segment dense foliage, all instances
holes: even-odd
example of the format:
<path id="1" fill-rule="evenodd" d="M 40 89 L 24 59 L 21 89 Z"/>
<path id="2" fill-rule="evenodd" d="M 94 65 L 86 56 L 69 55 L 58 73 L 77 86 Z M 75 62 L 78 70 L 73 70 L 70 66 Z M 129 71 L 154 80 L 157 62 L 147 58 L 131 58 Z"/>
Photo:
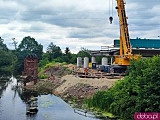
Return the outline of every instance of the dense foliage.
<path id="1" fill-rule="evenodd" d="M 91 99 L 87 100 L 87 103 L 89 107 L 96 107 L 106 111 L 110 112 L 124 120 L 132 120 L 135 112 L 159 112 L 160 108 L 160 102 L 159 104 L 160 96 L 160 69 L 159 65 L 160 61 L 160 57 L 156 56 L 152 58 L 142 59 L 137 60 L 139 61 L 132 61 L 131 65 L 129 68 L 129 75 L 124 78 L 124 80 L 120 80 L 116 82 L 116 83 L 113 87 L 106 91 L 100 91 L 95 94 Z"/>
<path id="2" fill-rule="evenodd" d="M 6 44 L 3 43 L 3 38 L 2 40 L 0 36 L 0 77 L 3 76 L 11 76 L 13 73 L 15 65 L 16 60 L 17 62 L 17 57 L 11 52 L 13 51 L 11 51 L 7 48 Z"/>
<path id="3" fill-rule="evenodd" d="M 54 45 L 52 41 L 47 48 L 48 59 L 50 62 L 57 58 L 62 56 L 62 52 L 59 46 Z"/>
<path id="4" fill-rule="evenodd" d="M 64 63 L 71 64 L 69 63 L 75 64 L 77 61 L 77 57 L 91 57 L 85 48 L 83 48 L 76 54 L 71 53 L 71 52 L 68 46 L 66 48 L 63 53 L 61 49 L 59 46 L 57 46 L 52 42 L 48 45 L 47 50 L 46 52 L 43 52 L 43 46 L 40 44 L 33 38 L 29 36 L 25 37 L 24 37 L 18 46 L 17 45 L 18 42 L 16 42 L 15 38 L 12 39 L 13 41 L 12 45 L 13 44 L 15 48 L 15 50 L 12 50 L 12 51 L 8 49 L 6 44 L 3 43 L 4 40 L 0 37 L 0 74 L 10 74 L 8 73 L 10 70 L 11 74 L 17 75 L 21 75 L 24 69 L 24 60 L 27 55 L 32 54 L 36 54 L 38 58 L 39 62 L 38 64 L 40 68 L 42 68 L 48 64 L 53 62 Z"/>
<path id="5" fill-rule="evenodd" d="M 17 50 L 19 53 L 23 52 L 27 54 L 29 54 L 33 53 L 37 55 L 38 59 L 41 59 L 42 58 L 43 50 L 43 46 L 36 41 L 35 39 L 29 36 L 26 37 L 25 36 L 19 45 Z"/>
<path id="6" fill-rule="evenodd" d="M 70 64 L 70 63 L 75 64 L 77 59 L 77 55 L 76 54 L 72 54 L 69 48 L 70 47 L 66 47 L 65 52 L 64 50 L 64 54 L 62 51 L 60 47 L 55 45 L 51 42 L 47 48 L 47 49 L 46 53 L 43 53 L 42 58 L 39 62 L 39 67 L 42 67 L 49 63 L 54 62 L 64 63 L 63 62 Z"/>
<path id="7" fill-rule="evenodd" d="M 16 50 L 15 49 L 14 53 L 17 57 L 18 59 L 16 63 L 15 69 L 14 70 L 14 74 L 17 75 L 21 75 L 23 70 L 24 70 L 24 59 L 27 55 L 32 54 L 36 54 L 39 60 L 42 59 L 43 50 L 43 46 L 41 44 L 37 44 L 39 43 L 33 38 L 29 36 L 25 37 L 23 39 Z"/>
<path id="8" fill-rule="evenodd" d="M 84 48 L 81 48 L 81 49 L 77 54 L 78 57 L 83 57 L 81 58 L 88 57 L 90 58 L 91 56 L 88 52 L 88 50 Z"/>

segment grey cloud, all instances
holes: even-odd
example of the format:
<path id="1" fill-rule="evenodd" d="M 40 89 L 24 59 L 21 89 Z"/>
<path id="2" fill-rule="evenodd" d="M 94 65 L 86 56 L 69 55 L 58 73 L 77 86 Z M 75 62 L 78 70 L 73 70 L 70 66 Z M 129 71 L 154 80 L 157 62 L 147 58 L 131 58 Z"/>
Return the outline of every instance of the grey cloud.
<path id="1" fill-rule="evenodd" d="M 48 34 L 49 38 L 52 38 L 52 35 L 49 34 L 47 30 L 56 31 L 66 30 L 68 33 L 63 36 L 61 32 L 57 32 L 58 35 L 53 36 L 53 38 L 62 39 L 61 36 L 69 38 L 76 38 L 80 40 L 105 37 L 113 38 L 114 39 L 119 37 L 119 21 L 117 11 L 113 8 L 113 16 L 114 18 L 113 23 L 111 26 L 108 19 L 109 15 L 109 11 L 107 7 L 108 2 L 102 0 L 102 1 L 97 0 L 93 1 L 93 0 L 88 1 L 82 0 L 78 2 L 70 0 L 60 0 L 56 1 L 48 0 L 43 1 L 41 0 L 4 0 L 0 2 L 0 24 L 6 25 L 9 30 L 14 30 L 18 29 L 21 33 L 21 31 L 27 34 L 29 32 L 43 33 Z M 129 19 L 128 18 L 129 30 L 132 36 L 135 32 L 138 37 L 142 32 L 147 39 L 147 32 L 155 30 L 160 30 L 160 23 L 159 21 L 160 17 L 160 13 L 158 8 L 160 3 L 160 0 L 125 0 L 127 4 L 126 5 L 126 13 Z M 15 23 L 28 24 L 28 26 L 22 26 L 20 30 L 14 26 L 9 26 L 13 21 L 17 21 Z M 99 42 L 103 43 L 106 41 L 101 40 Z M 102 6 L 101 5 L 105 8 L 97 8 Z M 92 4 L 85 4 L 90 2 Z M 98 7 L 97 3 L 100 3 Z M 56 28 L 53 26 L 58 26 Z M 102 5 L 105 3 L 106 5 Z M 39 36 L 41 37 L 41 33 Z M 82 2 L 84 5 L 83 7 Z M 91 41 L 86 41 L 89 42 Z"/>
<path id="2" fill-rule="evenodd" d="M 105 18 L 106 17 L 102 18 L 102 16 L 105 16 L 105 11 L 99 11 L 101 12 L 93 11 L 86 11 L 80 10 L 82 11 L 77 11 L 76 7 L 70 6 L 72 7 L 64 7 L 66 6 L 60 7 L 57 8 L 57 7 L 53 5 L 53 7 L 42 6 L 38 6 L 38 4 L 36 7 L 33 5 L 25 7 L 28 9 L 25 11 L 21 12 L 21 19 L 25 21 L 40 21 L 64 27 L 84 27 L 88 26 L 93 22 L 97 20 L 97 21 Z"/>
<path id="3" fill-rule="evenodd" d="M 33 23 L 29 23 L 31 24 L 26 27 L 24 26 L 25 27 L 21 27 L 20 31 L 27 32 L 46 32 L 45 24 L 44 26 L 42 23 L 36 22 L 38 23 L 34 22 Z"/>
<path id="4" fill-rule="evenodd" d="M 154 10 L 159 6 L 156 5 L 160 4 L 160 1 L 158 0 L 126 0 L 127 3 L 126 6 L 127 9 L 126 10 L 127 17 L 129 18 L 128 20 L 129 28 L 129 32 L 130 32 L 132 36 L 136 36 L 132 33 L 140 34 L 137 36 L 141 36 L 143 33 L 143 36 L 150 37 L 147 33 L 147 32 L 152 31 L 156 30 L 154 29 L 160 30 L 160 23 L 159 21 L 160 13 L 157 11 Z M 156 34 L 151 32 L 150 32 L 152 34 Z"/>

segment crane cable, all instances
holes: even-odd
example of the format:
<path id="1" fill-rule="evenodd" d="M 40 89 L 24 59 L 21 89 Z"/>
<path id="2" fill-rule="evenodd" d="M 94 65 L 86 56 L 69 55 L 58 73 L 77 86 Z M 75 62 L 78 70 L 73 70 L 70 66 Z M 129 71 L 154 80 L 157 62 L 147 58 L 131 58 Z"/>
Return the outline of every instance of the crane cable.
<path id="1" fill-rule="evenodd" d="M 112 24 L 113 18 L 112 16 L 113 16 L 113 0 L 111 0 L 111 3 L 110 3 L 110 0 L 109 0 L 109 20 L 111 25 Z M 112 9 L 112 12 L 111 12 L 111 9 Z M 110 6 L 112 7 L 110 8 Z M 110 12 L 111 12 L 111 15 Z M 112 6 L 111 5 L 112 5 Z"/>
<path id="2" fill-rule="evenodd" d="M 110 0 L 109 1 L 109 18 L 110 16 Z"/>
<path id="3" fill-rule="evenodd" d="M 112 1 L 112 17 L 113 15 L 113 0 Z"/>

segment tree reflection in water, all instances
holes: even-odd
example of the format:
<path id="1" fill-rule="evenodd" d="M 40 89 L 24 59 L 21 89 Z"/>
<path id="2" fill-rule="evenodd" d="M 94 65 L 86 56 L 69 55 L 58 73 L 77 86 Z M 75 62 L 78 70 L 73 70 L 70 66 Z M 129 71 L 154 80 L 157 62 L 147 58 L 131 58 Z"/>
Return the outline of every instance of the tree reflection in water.
<path id="1" fill-rule="evenodd" d="M 3 93 L 3 91 L 5 91 L 8 85 L 9 80 L 10 81 L 9 77 L 2 77 L 1 75 L 0 80 L 0 99 Z"/>
<path id="2" fill-rule="evenodd" d="M 14 91 L 14 96 L 13 98 L 14 100 L 18 91 L 18 94 L 21 99 L 26 105 L 26 115 L 31 115 L 31 116 L 35 115 L 38 111 L 38 101 L 37 103 L 38 99 L 38 92 L 30 90 L 25 89 L 23 88 L 17 83 L 16 85 L 12 86 L 12 90 Z"/>

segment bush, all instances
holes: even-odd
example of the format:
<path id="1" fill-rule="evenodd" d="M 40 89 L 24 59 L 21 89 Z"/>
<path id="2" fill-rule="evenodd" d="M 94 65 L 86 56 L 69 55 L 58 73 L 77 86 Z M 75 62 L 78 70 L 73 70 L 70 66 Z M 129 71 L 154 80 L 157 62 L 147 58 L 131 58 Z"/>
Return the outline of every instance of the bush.
<path id="1" fill-rule="evenodd" d="M 96 93 L 92 98 L 87 101 L 89 107 L 97 107 L 101 109 L 101 110 L 105 110 L 110 112 L 124 120 L 132 120 L 135 113 L 136 112 L 159 112 L 160 108 L 159 99 L 160 101 L 160 69 L 159 65 L 160 61 L 160 56 L 156 56 L 152 58 L 142 59 L 140 59 L 136 61 L 132 61 L 130 66 L 129 69 L 129 75 L 124 78 L 124 80 L 121 80 L 117 81 L 115 85 L 107 91 L 99 92 Z"/>
<path id="2" fill-rule="evenodd" d="M 43 74 L 39 75 L 40 80 L 41 79 L 45 79 L 49 77 L 48 76 Z"/>

